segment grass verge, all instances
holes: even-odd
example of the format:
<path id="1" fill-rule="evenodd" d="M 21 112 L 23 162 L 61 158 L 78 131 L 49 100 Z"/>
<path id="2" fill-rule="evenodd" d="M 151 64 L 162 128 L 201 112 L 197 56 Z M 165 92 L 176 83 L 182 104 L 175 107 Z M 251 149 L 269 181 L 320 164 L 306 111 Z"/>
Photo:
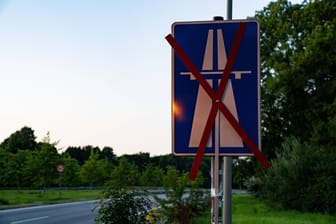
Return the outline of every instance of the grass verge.
<path id="1" fill-rule="evenodd" d="M 51 204 L 69 202 L 87 200 L 91 200 L 100 199 L 102 195 L 102 190 L 60 190 L 62 191 L 56 190 L 48 190 L 44 191 L 42 190 L 19 190 L 21 191 L 13 190 L 0 190 L 0 209 L 3 209 L 20 207 L 36 205 Z"/>
<path id="2" fill-rule="evenodd" d="M 320 214 L 308 213 L 304 213 L 296 211 L 278 210 L 272 208 L 268 206 L 263 202 L 250 195 L 234 195 L 232 203 L 232 223 L 235 224 L 336 224 L 336 216 Z M 210 210 L 201 216 L 194 219 L 192 223 L 197 224 L 206 224 L 210 223 Z"/>

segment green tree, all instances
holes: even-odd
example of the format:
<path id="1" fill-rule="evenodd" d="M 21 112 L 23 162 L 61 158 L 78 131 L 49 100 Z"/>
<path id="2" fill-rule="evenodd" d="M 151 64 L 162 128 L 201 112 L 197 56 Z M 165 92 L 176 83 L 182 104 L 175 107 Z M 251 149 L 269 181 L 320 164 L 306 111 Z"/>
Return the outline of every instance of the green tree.
<path id="1" fill-rule="evenodd" d="M 8 187 L 9 180 L 10 178 L 9 165 L 11 158 L 11 153 L 10 153 L 7 151 L 0 149 L 0 185 L 2 187 Z"/>
<path id="2" fill-rule="evenodd" d="M 62 185 L 65 186 L 70 187 L 79 186 L 81 182 L 80 175 L 80 167 L 76 159 L 72 158 L 68 155 L 67 154 L 63 160 L 64 166 L 64 171 L 62 174 Z"/>
<path id="3" fill-rule="evenodd" d="M 31 186 L 36 187 L 43 187 L 45 190 L 49 186 L 57 184 L 58 175 L 56 169 L 57 164 L 59 164 L 60 160 L 60 156 L 57 152 L 56 148 L 52 145 L 48 143 L 39 143 L 38 151 L 37 150 L 28 154 L 24 171 L 25 175 L 26 181 L 31 183 Z"/>
<path id="4" fill-rule="evenodd" d="M 107 171 L 105 168 L 105 160 L 99 160 L 99 156 L 98 153 L 97 153 L 92 150 L 89 158 L 82 166 L 80 171 L 80 175 L 84 184 L 89 184 L 91 188 L 92 188 L 94 184 L 97 185 L 103 185 L 105 179 L 107 175 Z"/>
<path id="5" fill-rule="evenodd" d="M 155 167 L 150 163 L 146 165 L 145 169 L 141 174 L 140 178 L 139 179 L 139 184 L 142 186 L 162 186 L 163 182 L 164 171 L 160 168 L 159 167 Z"/>
<path id="6" fill-rule="evenodd" d="M 253 160 L 249 158 L 239 158 L 235 160 L 234 159 L 233 168 L 233 184 L 241 189 L 245 187 L 245 182 L 251 177 L 255 174 L 255 164 Z"/>
<path id="7" fill-rule="evenodd" d="M 25 150 L 20 150 L 15 153 L 16 154 L 10 153 L 10 157 L 8 165 L 8 171 L 7 175 L 11 178 L 8 178 L 7 186 L 11 187 L 15 186 L 18 190 L 25 185 L 24 171 L 27 157 L 30 152 L 29 152 Z"/>
<path id="8" fill-rule="evenodd" d="M 68 147 L 64 153 L 69 155 L 73 158 L 77 160 L 80 166 L 81 166 L 88 160 L 90 156 L 92 151 L 95 153 L 100 154 L 100 150 L 99 147 L 94 147 L 90 145 L 82 147 L 74 147 L 72 146 Z M 100 155 L 99 157 L 101 158 Z"/>
<path id="9" fill-rule="evenodd" d="M 293 206 L 297 209 L 319 211 L 332 211 L 327 207 L 310 202 L 319 201 L 323 198 L 330 204 L 330 198 L 335 198 L 332 188 L 335 189 L 335 175 L 336 163 L 329 161 L 335 158 L 334 146 L 335 141 L 336 91 L 336 19 L 335 15 L 336 9 L 336 1 L 322 0 L 305 1 L 301 4 L 292 4 L 286 0 L 279 0 L 271 3 L 261 11 L 257 12 L 255 18 L 261 22 L 261 55 L 262 75 L 261 79 L 262 89 L 262 120 L 263 150 L 271 157 L 276 159 L 272 162 L 274 166 L 266 176 L 268 181 L 260 181 L 261 189 L 268 189 L 268 198 L 285 206 Z M 291 142 L 292 146 L 283 151 L 279 145 L 288 144 L 287 140 Z M 292 135 L 295 141 L 285 139 Z M 320 186 L 315 182 L 316 177 L 319 181 Z M 271 195 L 279 195 L 278 199 Z M 324 178 L 319 180 L 318 175 Z M 300 160 L 294 158 L 300 156 Z M 301 161 L 306 161 L 303 165 Z"/>
<path id="10" fill-rule="evenodd" d="M 121 157 L 118 162 L 118 165 L 112 170 L 110 180 L 107 184 L 112 187 L 118 187 L 116 186 L 123 187 L 129 187 L 136 186 L 138 183 L 138 177 L 139 173 L 138 169 L 134 163 L 130 163 L 125 157 Z"/>
<path id="11" fill-rule="evenodd" d="M 69 146 L 65 151 L 63 154 L 64 155 L 68 155 L 72 158 L 76 159 L 81 167 L 87 159 L 88 159 L 90 154 L 83 150 L 79 147 Z"/>
<path id="12" fill-rule="evenodd" d="M 29 127 L 24 127 L 12 134 L 1 143 L 0 148 L 4 148 L 2 149 L 9 151 L 7 152 L 15 153 L 19 150 L 29 150 L 31 151 L 36 149 L 37 145 L 36 138 L 34 134 L 34 131 Z"/>
<path id="13" fill-rule="evenodd" d="M 130 163 L 134 163 L 137 167 L 140 172 L 141 172 L 145 169 L 146 163 L 147 165 L 150 161 L 150 154 L 148 153 L 141 152 L 139 153 L 138 153 L 130 155 L 124 155 L 121 157 L 125 157 Z"/>
<path id="14" fill-rule="evenodd" d="M 321 120 L 317 123 L 315 123 L 312 136 L 310 140 L 312 144 L 321 146 L 329 148 L 333 148 L 336 144 L 336 137 L 335 139 L 336 133 L 336 99 L 333 104 L 324 106 L 326 111 L 327 111 L 327 115 L 326 115 L 329 119 L 325 120 Z"/>
<path id="15" fill-rule="evenodd" d="M 116 156 L 113 151 L 113 148 L 109 147 L 110 146 L 105 146 L 100 153 L 101 160 L 102 159 L 106 159 L 110 162 L 114 163 L 116 159 Z"/>
<path id="16" fill-rule="evenodd" d="M 294 136 L 303 140 L 311 138 L 316 124 L 322 124 L 330 119 L 328 111 L 335 101 L 336 89 L 335 69 L 336 63 L 336 32 L 336 22 L 335 15 L 336 1 L 323 0 L 305 1 L 301 4 L 292 4 L 286 0 L 279 0 L 271 3 L 261 11 L 257 12 L 255 18 L 260 21 L 261 27 L 262 105 L 263 147 L 268 154 L 274 156 L 274 145 L 280 145 L 286 136 Z"/>

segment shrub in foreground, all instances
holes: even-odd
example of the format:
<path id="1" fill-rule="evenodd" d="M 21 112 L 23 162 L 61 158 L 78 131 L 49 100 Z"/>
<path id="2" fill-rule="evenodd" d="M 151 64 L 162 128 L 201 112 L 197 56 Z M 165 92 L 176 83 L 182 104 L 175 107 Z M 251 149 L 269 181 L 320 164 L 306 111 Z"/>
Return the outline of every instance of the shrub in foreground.
<path id="1" fill-rule="evenodd" d="M 149 200 L 144 196 L 135 195 L 134 191 L 125 189 L 112 189 L 107 190 L 104 194 L 104 198 L 99 203 L 100 209 L 99 207 L 98 213 L 95 219 L 95 223 L 112 224 L 140 224 L 145 223 L 145 218 L 148 213 L 150 206 Z"/>
<path id="2" fill-rule="evenodd" d="M 335 164 L 336 159 L 336 155 L 333 148 L 329 147 L 319 147 L 306 144 L 300 142 L 294 138 L 288 138 L 282 145 L 282 147 L 277 154 L 277 159 L 273 161 L 270 169 L 264 173 L 264 175 L 256 179 L 254 187 L 258 192 L 260 196 L 264 197 L 267 200 L 277 204 L 284 208 L 312 212 L 319 212 L 332 214 L 336 214 L 336 190 L 336 168 Z"/>

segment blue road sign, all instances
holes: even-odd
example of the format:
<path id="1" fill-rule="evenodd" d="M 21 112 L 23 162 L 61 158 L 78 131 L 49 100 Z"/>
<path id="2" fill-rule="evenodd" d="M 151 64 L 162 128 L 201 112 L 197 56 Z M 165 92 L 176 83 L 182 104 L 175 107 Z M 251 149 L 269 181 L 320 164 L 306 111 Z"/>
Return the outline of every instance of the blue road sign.
<path id="1" fill-rule="evenodd" d="M 213 90 L 217 91 L 226 63 L 230 57 L 230 51 L 240 23 L 246 23 L 246 29 L 243 35 L 225 90 L 222 101 L 240 125 L 260 150 L 260 95 L 259 24 L 255 21 L 248 20 L 240 21 L 226 21 L 186 22 L 177 22 L 172 25 L 172 34 L 174 38 Z M 187 68 L 173 49 L 172 58 L 172 139 L 173 153 L 178 156 L 194 156 L 197 152 L 209 115 L 212 106 L 213 100 L 199 84 L 195 77 Z M 219 131 L 219 154 L 237 156 L 253 155 L 240 136 L 223 114 L 219 113 L 205 149 L 205 155 L 214 155 L 215 128 L 217 124 Z"/>

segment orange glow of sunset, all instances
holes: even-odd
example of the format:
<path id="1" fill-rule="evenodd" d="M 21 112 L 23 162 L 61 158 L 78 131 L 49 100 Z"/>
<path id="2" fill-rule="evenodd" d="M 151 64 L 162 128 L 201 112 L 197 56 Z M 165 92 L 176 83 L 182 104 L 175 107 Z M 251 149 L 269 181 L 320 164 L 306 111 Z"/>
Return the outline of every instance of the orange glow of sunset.
<path id="1" fill-rule="evenodd" d="M 184 116 L 183 115 L 183 109 L 180 103 L 179 103 L 175 101 L 174 101 L 172 106 L 173 116 L 173 117 L 177 119 L 182 120 Z"/>

